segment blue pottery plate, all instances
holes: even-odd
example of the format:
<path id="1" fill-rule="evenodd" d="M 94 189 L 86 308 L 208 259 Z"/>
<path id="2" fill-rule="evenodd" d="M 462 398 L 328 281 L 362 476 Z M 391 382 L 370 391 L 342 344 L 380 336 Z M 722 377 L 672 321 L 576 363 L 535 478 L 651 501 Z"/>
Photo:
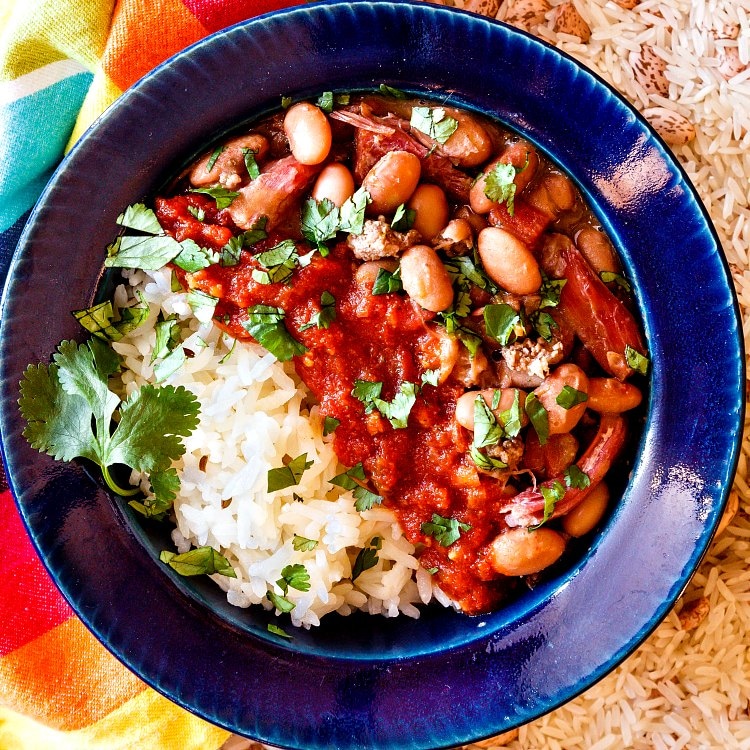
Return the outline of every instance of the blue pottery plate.
<path id="1" fill-rule="evenodd" d="M 4 294 L 0 338 L 0 411 L 4 460 L 16 500 L 38 550 L 56 583 L 89 628 L 122 662 L 164 695 L 214 723 L 277 746 L 301 748 L 439 748 L 465 743 L 523 724 L 574 697 L 620 663 L 664 617 L 701 559 L 719 519 L 735 468 L 743 413 L 744 361 L 737 308 L 725 259 L 697 195 L 667 149 L 627 103 L 571 59 L 527 35 L 481 17 L 427 4 L 359 3 L 315 4 L 261 17 L 214 35 L 172 58 L 124 94 L 91 129 L 57 171 L 36 208 L 20 244 Z M 300 631 L 288 643 L 268 633 L 266 612 L 231 608 L 212 582 L 180 579 L 158 561 L 158 551 L 169 545 L 168 531 L 141 522 L 80 463 L 61 464 L 31 449 L 21 435 L 17 385 L 27 364 L 48 360 L 60 340 L 81 337 L 70 310 L 86 307 L 107 279 L 101 274 L 105 247 L 114 238 L 118 212 L 157 189 L 170 174 L 208 142 L 247 119 L 278 107 L 282 94 L 300 98 L 336 91 L 376 88 L 381 82 L 496 116 L 537 144 L 573 176 L 620 250 L 643 320 L 652 362 L 650 399 L 627 488 L 601 533 L 571 568 L 498 612 L 477 618 L 429 608 L 420 620 L 336 616 L 315 631 Z"/>

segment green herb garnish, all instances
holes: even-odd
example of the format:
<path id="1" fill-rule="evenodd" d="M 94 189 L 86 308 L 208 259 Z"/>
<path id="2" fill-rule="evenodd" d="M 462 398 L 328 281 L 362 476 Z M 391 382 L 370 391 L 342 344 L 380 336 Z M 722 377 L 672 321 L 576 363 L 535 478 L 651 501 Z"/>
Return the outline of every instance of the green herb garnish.
<path id="1" fill-rule="evenodd" d="M 382 538 L 377 536 L 372 538 L 368 546 L 360 550 L 355 560 L 352 570 L 351 580 L 353 581 L 361 575 L 365 571 L 374 567 L 378 561 L 378 557 L 377 553 L 382 547 Z"/>
<path id="2" fill-rule="evenodd" d="M 191 576 L 205 574 L 220 574 L 232 578 L 236 578 L 236 573 L 226 558 L 209 545 L 189 550 L 187 553 L 178 554 L 164 549 L 160 554 L 160 560 L 171 567 L 182 576 Z"/>
<path id="3" fill-rule="evenodd" d="M 578 390 L 566 384 L 556 397 L 556 403 L 560 406 L 567 410 L 571 409 L 580 404 L 585 403 L 588 399 L 587 393 Z"/>
<path id="4" fill-rule="evenodd" d="M 284 322 L 285 314 L 282 308 L 264 305 L 256 305 L 247 309 L 248 315 L 248 320 L 242 322 L 243 328 L 262 346 L 275 356 L 280 361 L 287 361 L 306 352 L 307 348 L 291 336 Z"/>
<path id="5" fill-rule="evenodd" d="M 441 144 L 445 144 L 450 137 L 456 130 L 458 126 L 458 122 L 455 118 L 448 116 L 442 107 L 425 107 L 417 106 L 412 108 L 412 112 L 410 121 L 410 125 L 431 138 Z"/>
<path id="6" fill-rule="evenodd" d="M 454 518 L 445 518 L 433 512 L 431 522 L 422 523 L 421 528 L 422 533 L 428 536 L 432 536 L 441 546 L 448 547 L 460 538 L 461 532 L 468 532 L 471 528 L 470 524 L 463 523 Z"/>
<path id="7" fill-rule="evenodd" d="M 271 492 L 298 485 L 304 472 L 313 465 L 313 460 L 308 461 L 306 452 L 293 459 L 287 456 L 282 459 L 283 466 L 269 470 L 267 476 L 267 491 Z"/>

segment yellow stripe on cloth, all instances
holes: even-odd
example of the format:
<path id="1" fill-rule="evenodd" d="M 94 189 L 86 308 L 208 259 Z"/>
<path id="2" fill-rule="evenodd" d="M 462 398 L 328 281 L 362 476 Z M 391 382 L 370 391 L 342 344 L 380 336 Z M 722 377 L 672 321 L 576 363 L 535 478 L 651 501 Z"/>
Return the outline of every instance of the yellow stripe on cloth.
<path id="1" fill-rule="evenodd" d="M 101 57 L 105 47 L 114 6 L 114 0 L 32 0 L 2 0 L 6 7 L 2 14 L 4 23 L 0 35 L 0 80 L 12 80 L 53 62 L 65 59 L 74 59 L 93 71 Z"/>
<path id="2" fill-rule="evenodd" d="M 82 729 L 70 732 L 56 731 L 14 712 L 0 707 L 0 749 L 5 750 L 217 750 L 230 737 L 229 733 L 194 716 L 149 688 L 99 721 Z"/>
<path id="3" fill-rule="evenodd" d="M 71 148 L 87 129 L 123 92 L 109 77 L 100 65 L 96 69 L 93 80 L 89 88 L 75 124 L 66 149 L 66 153 Z"/>

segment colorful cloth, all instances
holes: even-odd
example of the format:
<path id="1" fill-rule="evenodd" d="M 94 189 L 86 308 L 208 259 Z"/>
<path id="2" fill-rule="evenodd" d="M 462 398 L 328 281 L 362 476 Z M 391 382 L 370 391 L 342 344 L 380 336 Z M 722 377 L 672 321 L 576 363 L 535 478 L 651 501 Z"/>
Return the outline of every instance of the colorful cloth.
<path id="1" fill-rule="evenodd" d="M 293 0 L 90 0 L 3 0 L 0 4 L 0 284 L 4 281 L 14 249 L 34 203 L 67 149 L 122 92 L 161 61 L 208 34 L 245 19 L 287 5 L 296 4 Z M 0 578 L 0 750 L 121 750 L 132 748 L 155 750 L 213 750 L 224 742 L 229 734 L 193 716 L 150 689 L 109 654 L 84 627 L 55 588 L 33 548 L 0 472 L 0 557 L 3 561 L 3 574 Z"/>

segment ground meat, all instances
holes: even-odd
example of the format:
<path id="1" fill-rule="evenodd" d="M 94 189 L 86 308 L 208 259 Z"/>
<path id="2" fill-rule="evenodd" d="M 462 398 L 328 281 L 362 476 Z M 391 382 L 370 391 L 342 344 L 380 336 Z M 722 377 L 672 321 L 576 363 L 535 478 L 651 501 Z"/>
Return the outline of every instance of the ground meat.
<path id="1" fill-rule="evenodd" d="M 406 234 L 393 230 L 385 218 L 381 217 L 376 220 L 366 220 L 362 234 L 356 235 L 350 234 L 347 239 L 347 243 L 356 258 L 365 261 L 370 261 L 388 257 L 395 257 L 412 245 L 418 244 L 421 240 L 421 235 L 415 230 L 409 230 Z"/>
<path id="2" fill-rule="evenodd" d="M 486 449 L 487 455 L 504 462 L 510 471 L 516 471 L 524 453 L 524 443 L 522 437 L 514 437 L 516 438 L 502 440 L 498 444 L 490 446 Z"/>
<path id="3" fill-rule="evenodd" d="M 563 356 L 563 345 L 561 341 L 555 340 L 549 342 L 541 338 L 536 340 L 525 339 L 520 341 L 516 341 L 501 350 L 503 358 L 510 369 L 537 376 L 543 379 L 549 374 L 551 365 L 560 361 Z"/>

